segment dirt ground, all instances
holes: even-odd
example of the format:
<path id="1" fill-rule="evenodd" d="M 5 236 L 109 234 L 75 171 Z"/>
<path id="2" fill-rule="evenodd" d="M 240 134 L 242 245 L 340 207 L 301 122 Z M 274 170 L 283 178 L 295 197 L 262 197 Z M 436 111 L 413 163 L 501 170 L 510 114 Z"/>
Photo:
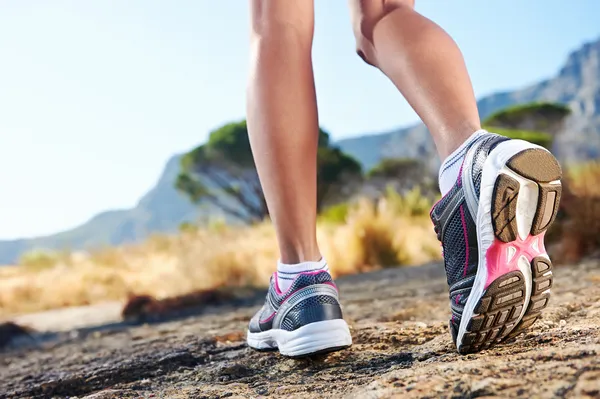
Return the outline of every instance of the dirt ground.
<path id="1" fill-rule="evenodd" d="M 600 261 L 591 261 L 575 266 L 557 267 L 551 303 L 540 320 L 526 333 L 508 343 L 475 355 L 461 356 L 456 353 L 447 330 L 448 306 L 445 279 L 441 264 L 393 269 L 338 279 L 346 318 L 352 327 L 354 343 L 351 349 L 324 356 L 301 360 L 289 360 L 276 353 L 258 353 L 247 348 L 244 341 L 247 320 L 260 305 L 260 296 L 248 301 L 245 306 L 224 306 L 205 310 L 203 314 L 157 323 L 129 326 L 118 323 L 104 328 L 73 331 L 69 333 L 51 334 L 33 344 L 11 346 L 0 353 L 0 398 L 43 397 L 96 398 L 159 398 L 284 397 L 319 398 L 328 397 L 369 398 L 392 397 L 412 398 L 537 397 L 600 397 Z"/>

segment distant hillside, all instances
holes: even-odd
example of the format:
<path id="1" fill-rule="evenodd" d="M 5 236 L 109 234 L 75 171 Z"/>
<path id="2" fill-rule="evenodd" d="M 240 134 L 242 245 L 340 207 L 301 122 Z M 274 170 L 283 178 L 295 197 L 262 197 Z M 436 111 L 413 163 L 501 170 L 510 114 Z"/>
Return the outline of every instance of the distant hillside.
<path id="1" fill-rule="evenodd" d="M 0 241 L 0 264 L 15 262 L 22 253 L 35 248 L 46 249 L 83 249 L 138 241 L 146 237 L 153 232 L 174 232 L 183 221 L 195 221 L 203 214 L 219 212 L 215 209 L 210 207 L 197 208 L 173 189 L 173 183 L 178 172 L 180 155 L 171 158 L 167 163 L 163 172 L 154 188 L 141 198 L 138 204 L 133 209 L 105 211 L 95 216 L 82 225 L 67 231 L 44 237 L 6 241 Z"/>
<path id="2" fill-rule="evenodd" d="M 137 206 L 131 209 L 102 212 L 77 228 L 46 237 L 8 241 L 0 241 L 0 264 L 15 262 L 21 254 L 34 248 L 53 249 L 80 249 L 138 241 L 155 232 L 173 232 L 183 221 L 196 221 L 199 217 L 219 212 L 213 207 L 208 206 L 200 209 L 193 206 L 172 187 L 178 168 L 179 157 L 175 156 L 168 161 L 162 175 L 153 189 L 141 198 Z M 565 65 L 555 77 L 519 90 L 499 93 L 482 98 L 478 103 L 480 113 L 483 118 L 498 110 L 515 104 L 536 101 L 550 101 L 568 104 L 574 112 L 567 122 L 566 130 L 555 143 L 555 151 L 562 160 L 568 162 L 600 157 L 600 40 L 584 45 L 569 56 Z M 426 128 L 420 124 L 384 133 L 367 135 L 339 141 L 340 147 L 361 161 L 367 171 L 384 157 L 418 158 L 427 162 L 433 170 L 439 163 L 434 147 Z"/>
<path id="3" fill-rule="evenodd" d="M 600 157 L 600 40 L 586 44 L 570 54 L 564 66 L 555 77 L 519 90 L 498 93 L 482 98 L 478 103 L 480 114 L 483 119 L 496 111 L 509 106 L 536 101 L 551 101 L 569 105 L 574 112 L 567 122 L 565 131 L 556 142 L 554 151 L 563 161 L 567 162 Z M 375 165 L 382 157 L 398 157 L 419 158 L 428 162 L 433 168 L 440 164 L 432 141 L 425 126 L 420 124 L 415 126 L 375 135 L 362 136 L 339 141 L 341 148 L 356 157 L 368 169 Z"/>

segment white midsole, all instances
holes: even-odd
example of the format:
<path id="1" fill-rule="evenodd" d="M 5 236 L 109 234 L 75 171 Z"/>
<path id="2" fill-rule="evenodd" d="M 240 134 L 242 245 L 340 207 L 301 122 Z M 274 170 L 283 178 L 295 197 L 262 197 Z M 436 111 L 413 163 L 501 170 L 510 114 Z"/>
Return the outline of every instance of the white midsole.
<path id="1" fill-rule="evenodd" d="M 349 346 L 352 344 L 352 338 L 347 323 L 342 319 L 336 319 L 311 323 L 292 331 L 277 329 L 272 329 L 267 331 L 255 333 L 248 331 L 247 336 L 247 342 L 250 347 L 257 349 L 271 349 L 278 348 L 281 354 L 288 356 L 300 356 L 317 352 L 331 348 Z"/>
<path id="2" fill-rule="evenodd" d="M 495 236 L 493 227 L 491 214 L 493 194 L 496 180 L 500 174 L 506 173 L 517 180 L 522 184 L 517 201 L 516 214 L 519 235 L 523 232 L 530 231 L 537 205 L 538 195 L 537 185 L 532 190 L 531 181 L 515 174 L 506 167 L 506 163 L 516 154 L 529 149 L 542 149 L 544 148 L 522 140 L 510 140 L 498 144 L 490 153 L 484 164 L 480 189 L 479 203 L 477 212 L 476 225 L 479 253 L 477 273 L 471 291 L 464 308 L 457 337 L 457 348 L 461 347 L 462 341 L 468 325 L 474 314 L 474 310 L 483 294 L 488 275 L 486 256 L 488 250 L 494 241 Z M 528 260 L 524 262 L 520 260 L 517 265 L 525 278 L 526 291 L 525 296 L 525 304 L 527 305 L 531 297 L 532 281 L 532 275 Z M 520 321 L 526 310 L 527 306 L 523 306 L 520 316 L 515 325 Z"/>

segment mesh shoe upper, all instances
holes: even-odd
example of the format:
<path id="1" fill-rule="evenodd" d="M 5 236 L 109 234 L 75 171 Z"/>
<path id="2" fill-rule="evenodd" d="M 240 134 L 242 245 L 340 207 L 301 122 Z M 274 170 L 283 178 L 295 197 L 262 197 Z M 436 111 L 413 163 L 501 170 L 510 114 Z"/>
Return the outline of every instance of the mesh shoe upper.
<path id="1" fill-rule="evenodd" d="M 323 271 L 316 273 L 303 273 L 298 275 L 286 292 L 280 292 L 276 285 L 276 275 L 272 276 L 265 303 L 259 311 L 254 315 L 249 324 L 249 331 L 254 333 L 267 331 L 273 328 L 277 328 L 292 331 L 304 325 L 314 322 L 342 318 L 337 289 L 329 273 Z"/>
<path id="2" fill-rule="evenodd" d="M 442 244 L 445 267 L 449 289 L 449 296 L 452 315 L 450 322 L 451 330 L 455 341 L 463 310 L 470 293 L 477 271 L 479 254 L 478 249 L 476 224 L 472 215 L 473 211 L 468 209 L 465 190 L 464 179 L 472 179 L 472 186 L 478 199 L 484 162 L 492 149 L 507 138 L 489 133 L 474 143 L 468 151 L 464 162 L 471 162 L 470 168 L 471 172 L 469 176 L 463 175 L 462 168 L 456 183 L 452 189 L 439 201 L 433 207 L 430 215 L 438 238 Z"/>

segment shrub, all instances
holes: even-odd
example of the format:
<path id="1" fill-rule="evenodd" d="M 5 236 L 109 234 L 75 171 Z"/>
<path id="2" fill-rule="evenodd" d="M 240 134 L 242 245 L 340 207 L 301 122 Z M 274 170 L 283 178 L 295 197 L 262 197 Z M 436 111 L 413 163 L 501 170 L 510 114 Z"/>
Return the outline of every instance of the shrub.
<path id="1" fill-rule="evenodd" d="M 393 213 L 406 216 L 427 216 L 433 204 L 433 200 L 422 195 L 421 188 L 417 186 L 403 195 L 400 194 L 388 186 L 386 193 L 385 198 Z"/>
<path id="2" fill-rule="evenodd" d="M 220 222 L 174 235 L 154 235 L 142 243 L 99 249 L 87 254 L 66 254 L 64 258 L 58 257 L 55 262 L 52 254 L 30 256 L 28 261 L 37 266 L 34 272 L 23 267 L 0 268 L 0 316 L 116 300 L 125 300 L 136 295 L 148 295 L 165 305 L 164 298 L 177 297 L 193 292 L 205 292 L 225 286 L 265 286 L 273 272 L 279 253 L 273 225 L 266 221 L 251 226 L 227 225 Z M 431 200 L 422 196 L 417 188 L 403 196 L 390 189 L 384 198 L 375 201 L 364 199 L 352 204 L 340 204 L 327 210 L 319 219 L 317 230 L 323 255 L 327 258 L 334 276 L 356 273 L 379 268 L 422 263 L 440 258 L 439 246 L 427 215 Z"/>
<path id="3" fill-rule="evenodd" d="M 386 267 L 423 263 L 440 258 L 439 244 L 433 232 L 428 214 L 432 200 L 421 195 L 418 187 L 402 196 L 389 187 L 386 196 L 376 201 L 363 200 L 349 209 L 344 225 L 323 225 L 319 230 L 320 235 L 319 239 L 329 263 L 336 274 L 348 274 Z"/>
<path id="4" fill-rule="evenodd" d="M 70 255 L 68 253 L 52 252 L 48 252 L 41 250 L 35 250 L 22 255 L 18 264 L 30 271 L 39 271 L 52 268 L 60 264 L 69 264 Z"/>
<path id="5" fill-rule="evenodd" d="M 190 233 L 194 233 L 198 230 L 198 226 L 196 224 L 189 222 L 184 222 L 179 225 L 179 232 L 181 232 L 183 234 Z"/>

